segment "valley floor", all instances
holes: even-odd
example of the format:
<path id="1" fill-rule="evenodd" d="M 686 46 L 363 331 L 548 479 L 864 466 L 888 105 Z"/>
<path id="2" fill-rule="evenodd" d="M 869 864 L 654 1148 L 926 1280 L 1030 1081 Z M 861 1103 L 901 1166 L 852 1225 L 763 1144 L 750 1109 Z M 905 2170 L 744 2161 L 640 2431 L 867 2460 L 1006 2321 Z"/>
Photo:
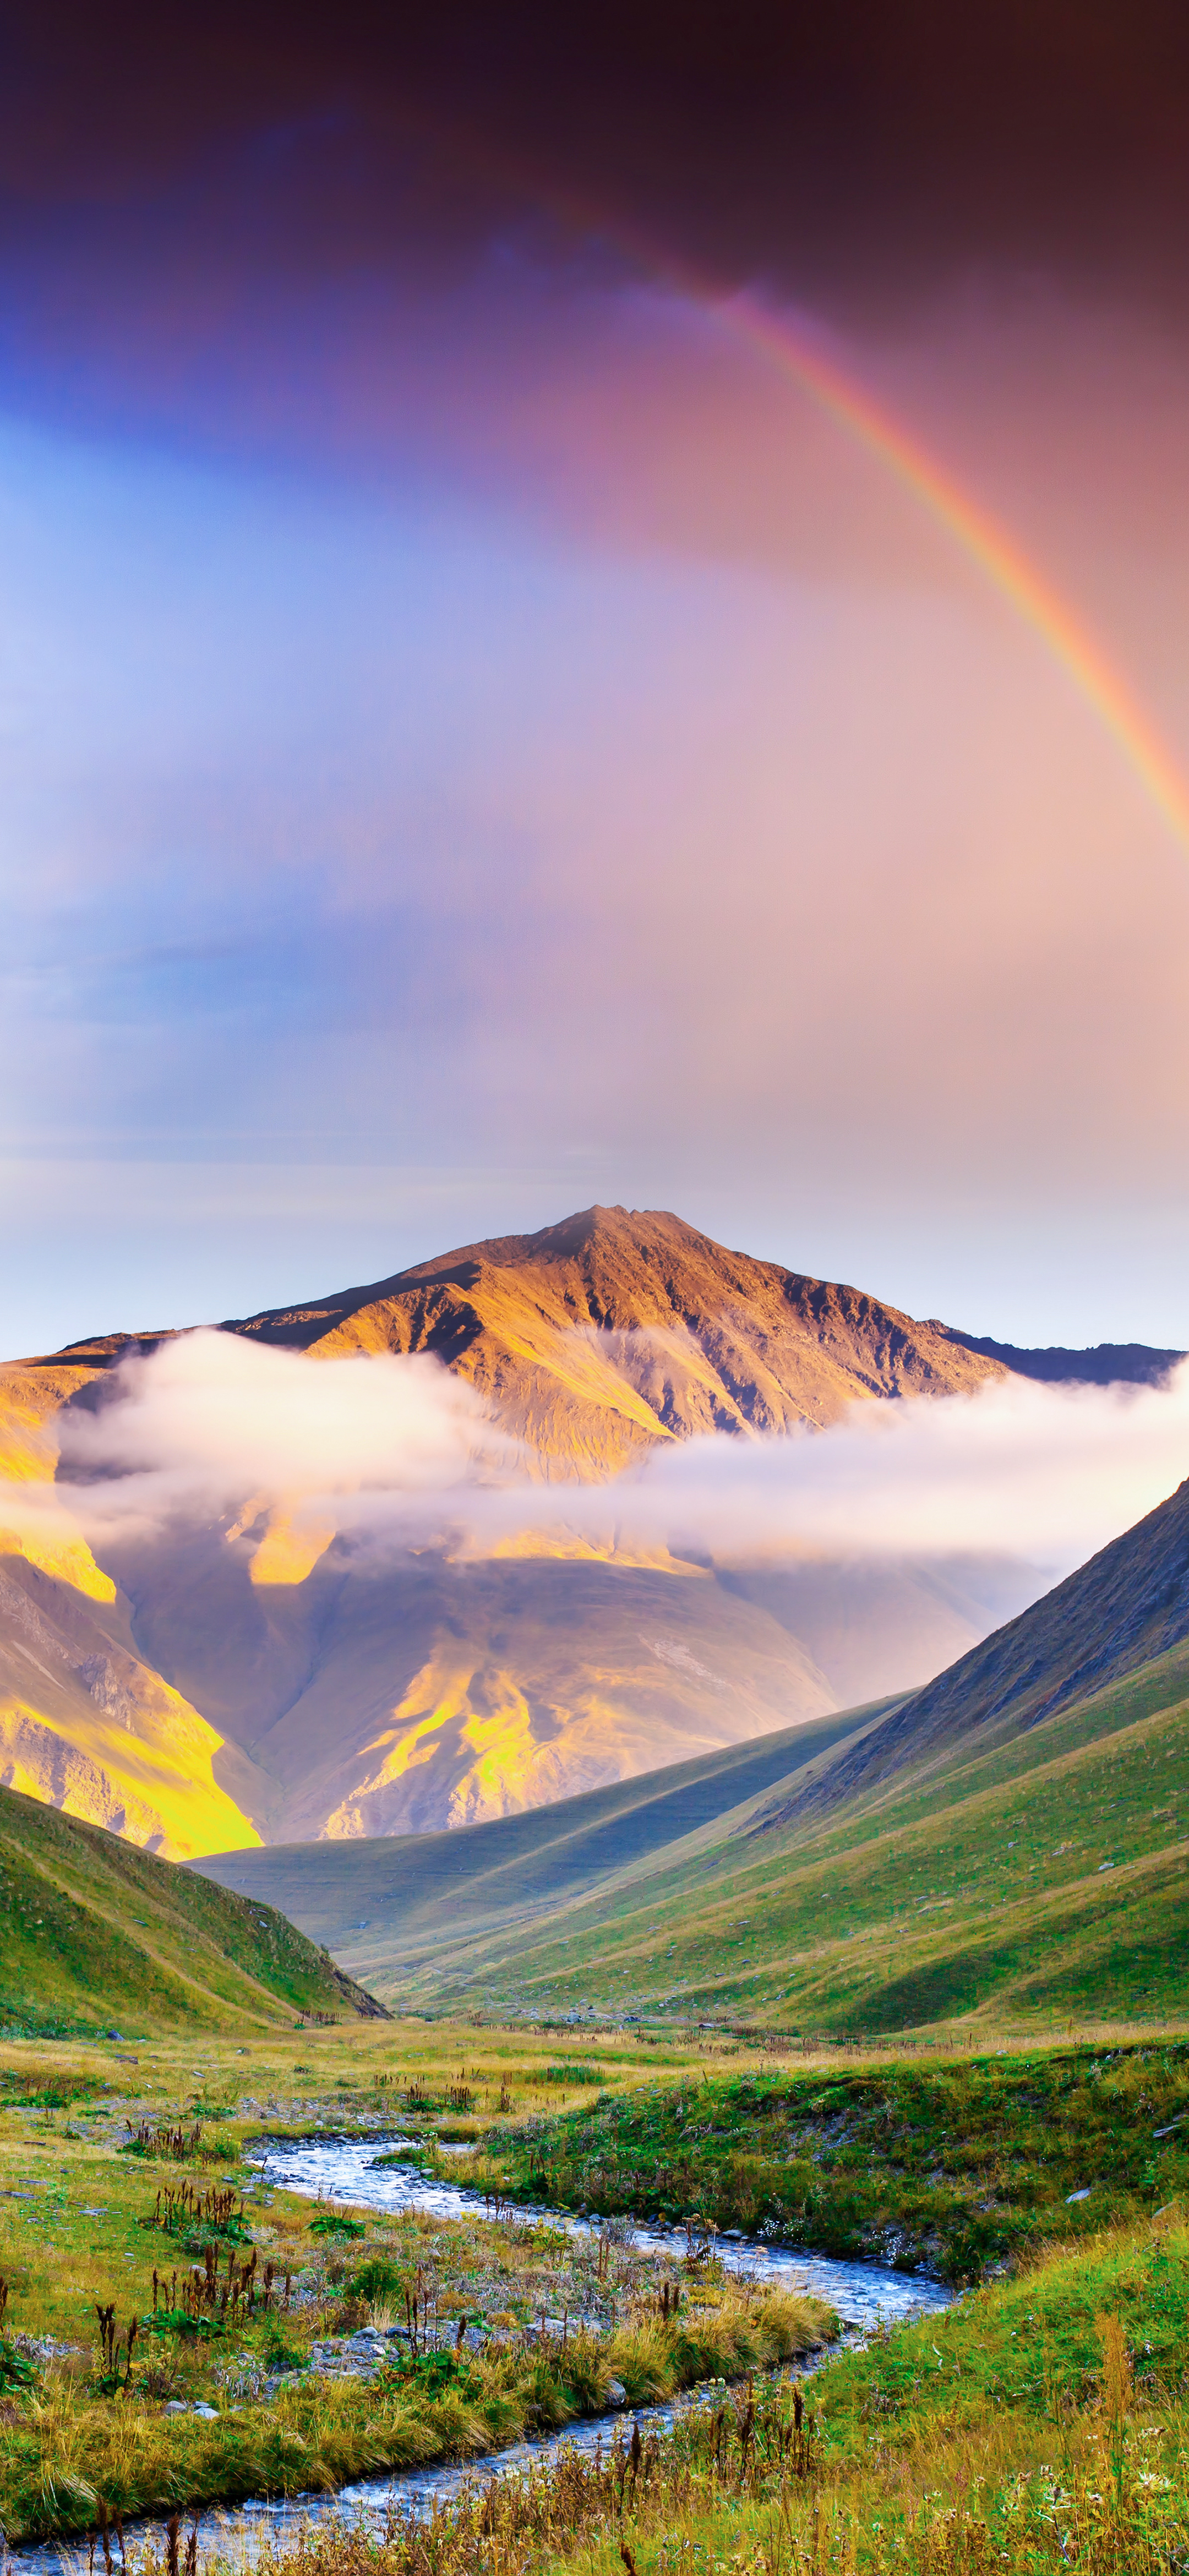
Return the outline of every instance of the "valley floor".
<path id="1" fill-rule="evenodd" d="M 770 2234 L 842 2257 L 920 2267 L 961 2285 L 1058 2233 L 1076 2238 L 1189 2198 L 1189 2041 L 1171 2036 L 1058 2049 L 1015 2049 L 990 2055 L 896 2059 L 866 2066 L 714 2073 L 707 2067 L 677 2087 L 655 2083 L 512 2127 L 498 2145 L 498 2168 L 526 2198 L 578 2208 L 672 2218 L 695 2212 L 710 2226 Z"/>
<path id="2" fill-rule="evenodd" d="M 267 2187 L 245 2154 L 262 2133 L 410 2132 L 430 2160 L 441 2128 L 499 2127 L 535 2103 L 639 2079 L 647 2047 L 606 2050 L 595 2068 L 559 2061 L 552 2042 L 508 2033 L 354 2023 L 296 2028 L 245 2043 L 149 2036 L 95 2044 L 29 2040 L 0 2049 L 0 2521 L 10 2540 L 95 2528 L 103 2512 L 124 2514 L 320 2488 L 446 2458 L 479 2457 L 532 2430 L 669 2393 L 695 2380 L 769 2367 L 834 2330 L 821 2303 L 786 2295 L 742 2296 L 711 2262 L 680 2282 L 672 2265 L 638 2256 L 612 2228 L 592 2251 L 511 2211 L 454 2223 L 418 2212 L 346 2214 Z"/>
<path id="3" fill-rule="evenodd" d="M 1048 2569 L 1076 2569 L 1080 2576 L 1175 2576 L 1189 2557 L 1189 2412 L 1184 2397 L 1189 2298 L 1189 2230 L 1167 2217 L 1160 2225 L 1107 2231 L 1076 2252 L 1056 2250 L 1009 2284 L 992 2284 L 952 2310 L 829 2361 L 814 2379 L 760 2377 L 684 2416 L 667 2437 L 619 2442 L 599 2461 L 570 2458 L 493 2488 L 483 2484 L 425 2524 L 398 2524 L 377 2542 L 340 2523 L 268 2556 L 265 2576 L 488 2576 L 551 2576 L 579 2562 L 590 2576 L 858 2576 L 1039 2576 Z"/>
<path id="4" fill-rule="evenodd" d="M 622 2035 L 583 2041 L 583 2055 L 548 2033 L 407 2021 L 274 2031 L 250 2042 L 151 2036 L 88 2044 L 33 2040 L 0 2046 L 0 2376 L 0 2514 L 9 2537 L 93 2529 L 101 2514 L 316 2489 L 438 2458 L 483 2458 L 524 2431 L 554 2427 L 623 2399 L 635 2407 L 685 2384 L 713 2382 L 708 2402 L 666 2434 L 559 2465 L 446 2509 L 419 2535 L 365 2540 L 332 2520 L 274 2561 L 295 2576 L 450 2576 L 522 2576 L 581 2551 L 592 2575 L 792 2576 L 799 2567 L 1080 2567 L 1172 2570 L 1188 2547 L 1189 2235 L 1181 2218 L 1180 2123 L 1189 2117 L 1189 2045 L 1183 2039 L 965 2063 L 819 2064 L 788 2074 L 720 2040 L 685 2049 Z M 837 2241 L 852 2223 L 841 2200 L 867 2174 L 915 2260 L 948 2190 L 994 2157 L 1007 2254 L 967 2240 L 967 2272 L 989 2255 L 1009 2266 L 949 2311 L 829 2360 L 798 2398 L 794 2375 L 833 2324 L 813 2300 L 734 2287 L 715 2265 L 642 2258 L 609 2224 L 607 2141 L 614 2137 L 622 2206 L 656 2206 L 660 2167 L 671 2207 L 705 2205 L 709 2180 L 736 2192 L 811 2172 Z M 487 2218 L 340 2211 L 269 2188 L 244 2155 L 263 2134 L 412 2134 L 424 2159 L 472 2142 L 494 2191 Z M 603 2226 L 582 2245 L 496 2199 L 498 2173 L 562 2198 L 547 2160 L 564 2138 L 573 2159 L 599 2146 Z M 1050 2138 L 1056 2155 L 1094 2160 L 1090 2200 L 1035 2199 Z M 1095 2198 L 1111 2160 L 1131 2199 Z"/>

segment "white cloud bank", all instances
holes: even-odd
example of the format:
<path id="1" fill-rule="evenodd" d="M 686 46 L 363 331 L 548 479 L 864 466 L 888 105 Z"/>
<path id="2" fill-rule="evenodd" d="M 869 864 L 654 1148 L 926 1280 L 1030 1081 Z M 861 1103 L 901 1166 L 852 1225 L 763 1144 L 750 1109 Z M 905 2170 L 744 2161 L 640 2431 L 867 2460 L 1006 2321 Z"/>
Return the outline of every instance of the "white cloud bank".
<path id="1" fill-rule="evenodd" d="M 473 1389 L 429 1356 L 355 1355 L 321 1360 L 210 1329 L 183 1335 L 120 1364 L 95 1410 L 75 1409 L 61 1415 L 61 1481 L 115 1479 L 75 1491 L 81 1517 L 124 1523 L 242 1506 L 250 1495 L 291 1506 L 316 1502 L 334 1511 L 348 1497 L 414 1504 L 420 1516 L 444 1494 L 480 1488 L 494 1474 L 515 1474 L 517 1451 L 496 1428 Z"/>
<path id="2" fill-rule="evenodd" d="M 692 1550 L 734 1560 L 806 1554 L 835 1561 L 1022 1556 L 1054 1576 L 1071 1568 L 1162 1500 L 1189 1470 L 1189 1361 L 1164 1389 L 1048 1387 L 1021 1380 L 996 1381 L 970 1398 L 857 1403 L 834 1429 L 750 1440 L 719 1435 L 656 1451 L 643 1467 L 607 1486 L 543 1485 L 464 1382 L 427 1357 L 355 1356 L 319 1360 L 202 1330 L 121 1365 L 97 1410 L 59 1416 L 64 1450 L 54 1504 L 66 1501 L 98 1549 L 105 1535 L 266 1504 L 381 1551 L 436 1539 L 484 1546 L 563 1529 L 604 1545 Z M 9 1485 L 0 1500 L 0 1520 L 11 1526 L 46 1507 L 50 1492 Z"/>
<path id="3" fill-rule="evenodd" d="M 669 1525 L 734 1553 L 793 1547 L 836 1560 L 1006 1554 L 1066 1572 L 1165 1499 L 1189 1470 L 1189 1367 L 1183 1363 L 1166 1389 L 1049 1386 L 1020 1379 L 993 1381 L 972 1396 L 854 1404 L 843 1422 L 827 1431 L 741 1444 L 718 1436 L 652 1461 L 645 1477 L 652 1511 L 668 1510 Z"/>

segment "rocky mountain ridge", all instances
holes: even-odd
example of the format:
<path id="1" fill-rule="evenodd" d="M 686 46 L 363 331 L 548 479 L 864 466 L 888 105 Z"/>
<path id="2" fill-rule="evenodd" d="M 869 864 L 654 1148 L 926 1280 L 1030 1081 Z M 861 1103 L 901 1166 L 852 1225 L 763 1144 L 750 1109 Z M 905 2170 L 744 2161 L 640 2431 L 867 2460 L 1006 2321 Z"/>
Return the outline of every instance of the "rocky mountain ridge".
<path id="1" fill-rule="evenodd" d="M 712 1431 L 763 1433 L 835 1422 L 853 1400 L 968 1391 L 1004 1373 L 1000 1362 L 964 1348 L 936 1324 L 923 1324 L 863 1291 L 803 1275 L 725 1248 L 668 1212 L 592 1207 L 538 1233 L 476 1243 L 373 1284 L 229 1322 L 223 1328 L 265 1344 L 302 1349 L 317 1357 L 356 1351 L 431 1352 L 474 1385 L 550 1475 L 613 1474 L 654 1445 Z"/>
<path id="2" fill-rule="evenodd" d="M 245 1496 L 243 1512 L 106 1543 L 101 1566 L 69 1519 L 0 1544 L 0 1779 L 178 1856 L 252 1842 L 429 1831 L 534 1807 L 920 1683 L 1031 1596 L 1021 1568 L 718 1567 L 706 1559 L 640 1558 L 530 1534 L 512 1552 L 458 1561 L 439 1547 L 366 1569 L 342 1543 L 288 1551 L 275 1512 Z M 1003 1362 L 939 1323 L 922 1323 L 870 1295 L 725 1248 L 670 1213 L 591 1208 L 535 1234 L 475 1243 L 372 1284 L 228 1322 L 226 1332 L 321 1359 L 346 1353 L 431 1352 L 471 1384 L 547 1480 L 604 1481 L 658 1449 L 713 1430 L 740 1439 L 837 1421 L 849 1406 L 973 1392 L 1006 1376 Z M 94 1403 L 104 1376 L 132 1347 L 144 1353 L 171 1335 L 110 1333 L 0 1372 L 0 1464 L 11 1479 L 53 1480 L 61 1409 Z"/>

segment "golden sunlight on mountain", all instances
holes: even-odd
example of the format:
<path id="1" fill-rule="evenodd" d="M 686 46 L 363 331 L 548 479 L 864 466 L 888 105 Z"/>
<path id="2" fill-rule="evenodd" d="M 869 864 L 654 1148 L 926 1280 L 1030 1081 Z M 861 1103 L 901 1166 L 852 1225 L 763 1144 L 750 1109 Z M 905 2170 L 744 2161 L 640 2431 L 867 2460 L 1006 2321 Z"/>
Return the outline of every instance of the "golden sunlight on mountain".
<path id="1" fill-rule="evenodd" d="M 471 1382 L 546 1477 L 609 1477 L 659 1444 L 717 1430 L 748 1434 L 833 1423 L 855 1399 L 968 1391 L 1004 1373 L 999 1363 L 857 1290 L 809 1278 L 726 1249 L 666 1212 L 593 1208 L 530 1237 L 493 1238 L 397 1275 L 299 1308 L 271 1310 L 228 1327 L 259 1340 L 329 1356 L 351 1351 L 433 1352 Z"/>
<path id="2" fill-rule="evenodd" d="M 108 1337 L 0 1375 L 0 1467 L 8 1462 L 10 1494 L 44 1488 L 0 1569 L 0 1776 L 171 1854 L 233 1848 L 255 1840 L 397 1834 L 501 1816 L 818 1717 L 849 1700 L 921 1678 L 986 1631 L 978 1583 L 934 1584 L 905 1570 L 894 1583 L 809 1562 L 749 1567 L 671 1551 L 663 1536 L 622 1540 L 618 1499 L 580 1528 L 522 1508 L 485 1528 L 447 1510 L 433 1539 L 362 1545 L 351 1513 L 361 1470 L 302 1502 L 287 1471 L 267 1489 L 252 1462 L 222 1501 L 170 1499 L 162 1517 L 105 1524 L 98 1557 L 51 1497 L 62 1407 L 91 1422 L 102 1374 L 140 1345 L 142 1385 L 177 1336 Z M 319 1359 L 428 1353 L 476 1390 L 517 1475 L 594 1484 L 703 1432 L 750 1442 L 769 1432 L 831 1425 L 855 1402 L 969 1391 L 1006 1374 L 998 1362 L 864 1294 L 730 1252 L 671 1215 L 595 1208 L 531 1237 L 499 1238 L 313 1305 L 256 1316 L 228 1333 Z M 207 1440 L 210 1408 L 200 1401 L 187 1436 Z M 284 1420 L 300 1417 L 300 1386 L 286 1384 Z M 503 1452 L 484 1471 L 503 1481 Z"/>
<path id="3" fill-rule="evenodd" d="M 185 1859 L 225 1845 L 238 1849 L 260 1838 L 213 1772 L 223 1740 L 201 1715 L 136 1653 L 115 1581 L 98 1563 L 72 1516 L 51 1499 L 58 1454 L 57 1416 L 97 1375 L 93 1366 L 50 1362 L 0 1370 L 0 1472 L 11 1481 L 13 1499 L 36 1496 L 38 1511 L 21 1510 L 18 1527 L 0 1527 L 0 1781 L 171 1858 Z"/>
<path id="4" fill-rule="evenodd" d="M 228 1847 L 240 1848 L 260 1840 L 255 1829 L 214 1773 L 223 1740 L 207 1720 L 136 1653 L 114 1587 L 99 1601 L 12 1554 L 0 1558 L 0 1780 L 174 1859 Z"/>
<path id="5" fill-rule="evenodd" d="M 60 1408 L 94 1374 L 89 1368 L 52 1366 L 0 1369 L 0 1476 L 19 1486 L 53 1485 L 59 1446 L 53 1424 Z M 29 1563 L 98 1601 L 114 1602 L 117 1587 L 96 1563 L 88 1542 L 66 1510 L 51 1506 L 33 1516 L 22 1512 L 18 1527 L 5 1527 L 0 1508 L 0 1554 L 22 1555 Z"/>
<path id="6" fill-rule="evenodd" d="M 280 1514 L 271 1520 L 251 1559 L 250 1578 L 254 1586 L 289 1586 L 303 1584 L 336 1535 L 332 1526 L 296 1522 L 289 1514 Z"/>
<path id="7" fill-rule="evenodd" d="M 351 1791 L 331 1808 L 319 1830 L 332 1839 L 403 1831 L 430 1806 L 452 1827 L 516 1812 L 648 1769 L 659 1758 L 683 1758 L 678 1748 L 704 1750 L 764 1731 L 777 1713 L 807 1720 L 834 1706 L 829 1687 L 794 1640 L 747 1605 L 730 1600 L 707 1574 L 679 1584 L 670 1576 L 641 1575 L 631 1588 L 605 1572 L 595 1595 L 571 1584 L 563 1594 L 549 1577 L 566 1569 L 522 1566 L 514 1592 L 489 1577 L 471 1603 L 464 1636 L 442 1631 L 386 1717 L 353 1758 Z"/>
<path id="8" fill-rule="evenodd" d="M 621 1543 L 612 1530 L 604 1540 L 563 1525 L 551 1529 L 523 1528 L 489 1541 L 464 1542 L 451 1550 L 452 1561 L 532 1559 L 555 1559 L 573 1563 L 599 1563 L 624 1568 L 647 1568 L 677 1577 L 705 1577 L 705 1567 L 676 1556 L 666 1544 Z"/>

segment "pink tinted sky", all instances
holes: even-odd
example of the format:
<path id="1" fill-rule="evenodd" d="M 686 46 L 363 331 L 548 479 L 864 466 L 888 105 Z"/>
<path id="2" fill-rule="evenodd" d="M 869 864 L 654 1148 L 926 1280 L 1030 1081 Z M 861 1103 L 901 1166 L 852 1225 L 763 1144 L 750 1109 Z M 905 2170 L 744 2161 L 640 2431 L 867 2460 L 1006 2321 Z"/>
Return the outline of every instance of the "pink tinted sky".
<path id="1" fill-rule="evenodd" d="M 442 262 L 399 238 L 345 261 L 275 201 L 263 143 L 241 164 L 145 185 L 96 212 L 67 204 L 4 247 L 0 518 L 10 606 L 0 677 L 9 879 L 3 1190 L 22 1262 L 5 1277 L 4 1344 L 14 1350 L 103 1327 L 197 1320 L 372 1274 L 484 1232 L 542 1223 L 594 1198 L 674 1206 L 725 1238 L 1015 1340 L 1189 1339 L 1183 1291 L 1189 857 L 1070 678 L 903 487 L 707 311 L 525 203 Z M 1010 530 L 1108 649 L 1178 759 L 1189 765 L 1189 352 L 1174 303 L 1019 256 L 974 260 L 882 302 L 822 291 L 796 313 Z M 755 269 L 775 305 L 792 289 Z"/>

